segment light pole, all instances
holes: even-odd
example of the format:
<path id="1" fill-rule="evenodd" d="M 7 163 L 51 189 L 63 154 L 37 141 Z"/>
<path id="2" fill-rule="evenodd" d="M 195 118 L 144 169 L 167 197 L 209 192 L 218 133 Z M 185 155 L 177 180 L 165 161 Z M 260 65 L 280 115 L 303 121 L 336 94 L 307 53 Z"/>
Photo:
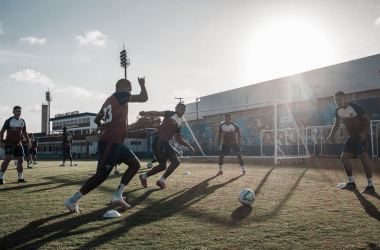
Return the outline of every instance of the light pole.
<path id="1" fill-rule="evenodd" d="M 197 114 L 196 112 L 197 125 L 198 123 L 198 105 L 200 101 L 200 97 L 196 97 L 196 108 Z"/>
<path id="2" fill-rule="evenodd" d="M 130 64 L 130 60 L 131 59 L 127 58 L 127 53 L 125 49 L 124 48 L 124 43 L 123 45 L 123 49 L 120 53 L 120 63 L 122 68 L 124 68 L 125 72 L 125 79 L 127 79 L 127 68 Z"/>
<path id="3" fill-rule="evenodd" d="M 179 98 L 175 97 L 175 99 L 179 99 L 180 100 L 179 103 L 183 103 L 182 99 L 186 99 L 184 98 Z"/>
<path id="4" fill-rule="evenodd" d="M 50 102 L 52 101 L 52 97 L 51 97 L 49 89 L 48 90 L 46 93 L 46 100 L 48 103 L 47 119 L 47 135 L 50 134 Z"/>

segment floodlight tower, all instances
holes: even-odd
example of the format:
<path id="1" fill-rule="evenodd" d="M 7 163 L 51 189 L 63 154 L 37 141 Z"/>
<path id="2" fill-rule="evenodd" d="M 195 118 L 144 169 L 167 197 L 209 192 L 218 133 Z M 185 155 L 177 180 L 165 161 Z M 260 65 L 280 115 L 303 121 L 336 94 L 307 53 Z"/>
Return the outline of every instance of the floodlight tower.
<path id="1" fill-rule="evenodd" d="M 179 98 L 175 97 L 175 99 L 179 99 L 180 100 L 179 103 L 183 103 L 185 102 L 181 100 L 186 98 Z"/>
<path id="2" fill-rule="evenodd" d="M 123 49 L 120 53 L 120 63 L 122 68 L 124 68 L 125 72 L 125 79 L 127 79 L 127 68 L 130 64 L 130 60 L 131 59 L 127 58 L 127 53 L 124 47 L 124 43 L 123 45 Z"/>
<path id="3" fill-rule="evenodd" d="M 47 121 L 47 129 L 46 133 L 47 135 L 50 134 L 50 103 L 52 100 L 52 99 L 49 89 L 48 90 L 46 93 L 46 100 L 48 103 Z"/>

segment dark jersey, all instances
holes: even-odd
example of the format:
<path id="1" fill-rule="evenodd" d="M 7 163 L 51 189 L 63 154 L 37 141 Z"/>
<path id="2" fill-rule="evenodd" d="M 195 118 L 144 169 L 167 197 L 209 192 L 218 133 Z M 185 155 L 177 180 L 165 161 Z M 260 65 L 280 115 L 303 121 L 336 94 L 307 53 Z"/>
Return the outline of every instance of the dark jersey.
<path id="1" fill-rule="evenodd" d="M 73 146 L 71 144 L 72 134 L 69 132 L 64 132 L 63 134 L 64 138 L 63 145 L 65 147 L 69 147 Z M 66 140 L 65 138 L 66 136 Z"/>
<path id="2" fill-rule="evenodd" d="M 29 137 L 26 130 L 26 126 L 25 122 L 22 118 L 16 119 L 13 117 L 11 117 L 5 121 L 2 130 L 7 131 L 7 136 L 5 142 L 6 145 L 15 146 L 21 146 L 22 144 L 22 135 L 24 135 L 26 139 L 26 144 L 30 143 L 29 142 Z M 4 135 L 4 133 L 0 131 L 0 140 L 2 140 Z"/>
<path id="3" fill-rule="evenodd" d="M 239 132 L 239 128 L 238 127 L 235 123 L 231 122 L 230 125 L 228 125 L 224 122 L 220 125 L 219 132 L 219 133 L 223 133 L 224 137 L 223 141 L 223 145 L 230 145 L 235 144 L 238 142 L 236 137 L 236 133 Z"/>
<path id="4" fill-rule="evenodd" d="M 123 92 L 119 93 L 115 93 L 110 96 L 105 102 L 102 107 L 100 111 L 104 116 L 105 128 L 98 141 L 106 141 L 116 143 L 123 145 L 126 136 L 126 132 L 128 121 L 128 103 L 130 100 L 131 94 L 127 92 Z"/>
<path id="5" fill-rule="evenodd" d="M 364 121 L 361 117 L 365 114 L 365 112 L 362 107 L 356 104 L 352 103 L 348 103 L 348 107 L 345 109 L 337 107 L 335 110 L 335 115 L 337 118 L 341 118 L 347 129 L 350 137 L 352 137 L 359 136 L 363 131 L 365 127 L 365 125 Z"/>
<path id="6" fill-rule="evenodd" d="M 37 138 L 33 138 L 35 139 L 31 142 L 31 149 L 33 150 L 37 150 Z"/>
<path id="7" fill-rule="evenodd" d="M 172 111 L 164 111 L 164 118 L 162 124 L 160 125 L 158 129 L 153 135 L 157 136 L 163 140 L 166 141 L 170 141 L 175 133 L 180 133 L 181 131 L 181 121 L 176 112 Z"/>

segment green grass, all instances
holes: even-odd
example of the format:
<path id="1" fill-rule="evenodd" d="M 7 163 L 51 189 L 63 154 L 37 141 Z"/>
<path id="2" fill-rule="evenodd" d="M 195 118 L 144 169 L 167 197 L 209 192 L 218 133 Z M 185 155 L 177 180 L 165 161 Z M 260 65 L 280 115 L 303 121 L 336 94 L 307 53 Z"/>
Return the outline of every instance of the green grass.
<path id="1" fill-rule="evenodd" d="M 116 208 L 123 215 L 118 218 L 104 218 L 105 211 L 114 209 L 108 202 L 118 185 L 121 176 L 112 173 L 107 181 L 79 201 L 80 214 L 70 214 L 63 203 L 65 199 L 73 195 L 96 169 L 96 161 L 77 161 L 78 166 L 70 167 L 58 167 L 61 161 L 40 161 L 33 170 L 24 169 L 24 177 L 29 183 L 17 183 L 17 173 L 12 162 L 5 174 L 5 185 L 0 186 L 0 249 L 195 249 L 380 249 L 380 195 L 363 195 L 359 192 L 366 186 L 366 179 L 359 160 L 353 160 L 355 180 L 359 189 L 353 191 L 341 190 L 336 187 L 339 182 L 347 182 L 339 160 L 335 158 L 306 159 L 306 164 L 273 166 L 272 160 L 247 160 L 246 166 L 248 175 L 242 177 L 241 170 L 236 159 L 229 159 L 224 166 L 224 175 L 215 177 L 218 170 L 218 163 L 204 160 L 182 160 L 182 165 L 165 181 L 169 189 L 161 190 L 154 184 L 161 174 L 148 178 L 149 189 L 142 189 L 137 175 L 124 191 L 124 196 L 132 208 L 127 210 Z M 245 188 L 251 188 L 256 193 L 256 200 L 252 206 L 242 206 L 238 200 L 238 192 Z M 375 188 L 380 192 L 380 173 L 379 160 L 371 161 L 374 171 L 373 177 Z M 139 174 L 147 171 L 146 162 L 143 161 Z M 118 169 L 123 172 L 126 168 L 125 164 Z M 191 175 L 182 175 L 188 170 Z"/>

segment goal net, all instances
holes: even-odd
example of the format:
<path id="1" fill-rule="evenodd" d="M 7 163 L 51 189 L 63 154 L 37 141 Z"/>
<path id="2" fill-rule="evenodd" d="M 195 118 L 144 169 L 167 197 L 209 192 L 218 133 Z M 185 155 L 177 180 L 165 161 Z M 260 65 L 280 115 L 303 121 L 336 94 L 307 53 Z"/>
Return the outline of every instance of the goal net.
<path id="1" fill-rule="evenodd" d="M 270 102 L 251 104 L 186 113 L 182 120 L 182 137 L 195 149 L 196 153 L 192 155 L 187 148 L 175 143 L 174 144 L 177 150 L 183 152 L 183 157 L 218 157 L 220 152 L 220 148 L 223 143 L 223 134 L 221 138 L 221 144 L 218 140 L 219 136 L 219 127 L 224 122 L 225 114 L 230 114 L 233 122 L 239 127 L 241 139 L 240 149 L 244 157 L 274 158 L 276 165 L 279 159 L 305 158 L 310 157 L 306 142 L 306 131 L 299 129 L 295 120 L 286 102 L 282 101 L 273 101 Z M 230 152 L 230 156 L 234 156 L 234 152 Z"/>

